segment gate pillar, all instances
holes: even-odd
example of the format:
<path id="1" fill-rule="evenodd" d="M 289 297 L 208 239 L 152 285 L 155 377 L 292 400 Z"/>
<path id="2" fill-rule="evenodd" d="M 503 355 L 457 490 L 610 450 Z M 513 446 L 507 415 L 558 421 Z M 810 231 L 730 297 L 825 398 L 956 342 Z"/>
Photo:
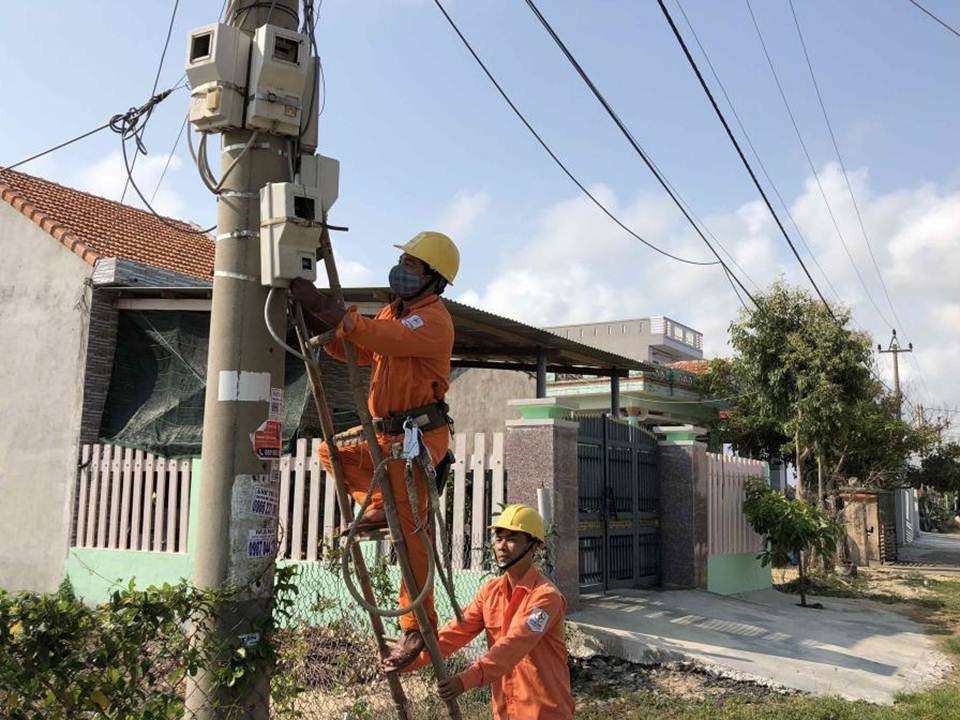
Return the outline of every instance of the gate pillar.
<path id="1" fill-rule="evenodd" d="M 537 492 L 540 488 L 552 497 L 553 517 L 547 543 L 547 572 L 566 598 L 568 613 L 579 607 L 578 531 L 578 498 L 577 487 L 578 471 L 577 436 L 578 422 L 569 419 L 573 408 L 562 405 L 557 398 L 511 400 L 508 405 L 519 408 L 521 419 L 507 420 L 504 464 L 508 472 L 507 503 L 524 503 L 537 508 Z"/>
<path id="2" fill-rule="evenodd" d="M 707 474 L 706 445 L 695 438 L 707 431 L 689 425 L 679 426 L 661 426 L 654 428 L 654 433 L 663 438 L 659 443 L 659 468 L 661 483 L 661 558 L 662 585 L 666 588 L 707 588 L 708 531 Z"/>

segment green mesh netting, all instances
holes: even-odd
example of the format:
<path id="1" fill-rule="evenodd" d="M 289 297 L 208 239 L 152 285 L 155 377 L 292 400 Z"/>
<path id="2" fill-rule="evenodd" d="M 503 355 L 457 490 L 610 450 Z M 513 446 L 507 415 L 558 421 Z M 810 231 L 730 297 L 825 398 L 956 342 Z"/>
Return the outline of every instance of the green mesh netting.
<path id="1" fill-rule="evenodd" d="M 169 457 L 200 456 L 206 379 L 209 321 L 209 313 L 182 311 L 120 311 L 112 377 L 101 422 L 100 441 L 141 449 Z M 289 356 L 285 365 L 285 393 L 284 442 L 288 446 L 300 435 L 312 429 L 300 426 L 309 390 L 303 363 Z"/>

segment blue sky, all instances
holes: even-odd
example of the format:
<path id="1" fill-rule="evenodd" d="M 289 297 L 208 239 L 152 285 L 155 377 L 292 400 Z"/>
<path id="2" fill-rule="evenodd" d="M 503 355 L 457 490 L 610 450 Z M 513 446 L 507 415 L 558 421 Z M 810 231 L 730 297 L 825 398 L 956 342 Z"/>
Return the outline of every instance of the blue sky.
<path id="1" fill-rule="evenodd" d="M 338 253 L 349 280 L 375 284 L 395 258 L 391 245 L 428 226 L 448 230 L 462 246 L 464 265 L 453 296 L 535 324 L 666 314 L 704 331 L 711 354 L 728 353 L 725 329 L 739 306 L 719 271 L 679 265 L 648 251 L 602 217 L 558 170 L 513 116 L 429 0 L 327 0 L 321 8 L 318 39 L 327 80 L 326 107 L 321 120 L 321 152 L 341 159 L 341 193 L 332 218 L 352 230 L 338 239 Z M 960 403 L 952 372 L 960 361 L 960 253 L 960 162 L 956 142 L 960 41 L 904 0 L 793 0 L 873 248 L 907 337 L 917 344 L 922 377 L 911 359 L 903 372 L 911 397 L 938 406 Z M 762 286 L 781 275 L 800 285 L 805 280 L 757 197 L 654 1 L 542 1 L 541 9 L 669 179 L 753 279 Z M 5 6 L 0 64 L 5 70 L 5 110 L 0 116 L 0 163 L 9 163 L 89 129 L 148 97 L 173 3 L 169 0 L 78 3 L 37 0 Z M 563 160 L 640 234 L 685 256 L 704 259 L 706 251 L 520 0 L 444 3 L 500 81 Z M 841 299 L 852 306 L 858 324 L 886 343 L 890 326 L 871 305 L 841 246 L 773 82 L 744 1 L 681 0 L 763 160 Z M 891 314 L 866 248 L 818 106 L 786 0 L 752 0 L 758 22 L 844 237 L 872 296 L 888 320 Z M 123 186 L 116 136 L 106 132 L 22 169 L 117 199 Z M 208 225 L 216 209 L 181 143 L 156 201 L 162 211 Z M 183 90 L 158 107 L 145 136 L 150 155 L 138 162 L 138 178 L 151 195 L 187 106 Z M 186 32 L 216 19 L 221 0 L 181 1 L 160 85 L 171 86 L 182 74 Z M 928 8 L 960 26 L 960 6 L 948 0 L 926 0 Z M 708 69 L 675 2 L 667 2 L 702 67 Z M 826 292 L 823 276 L 806 260 Z"/>

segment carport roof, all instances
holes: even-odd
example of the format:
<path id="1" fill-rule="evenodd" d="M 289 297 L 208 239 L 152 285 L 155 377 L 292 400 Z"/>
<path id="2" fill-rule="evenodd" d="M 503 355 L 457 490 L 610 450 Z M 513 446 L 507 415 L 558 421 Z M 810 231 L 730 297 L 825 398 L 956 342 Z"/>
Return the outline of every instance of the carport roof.
<path id="1" fill-rule="evenodd" d="M 444 302 L 452 317 L 456 330 L 452 364 L 456 367 L 476 367 L 537 372 L 539 359 L 544 358 L 547 372 L 604 376 L 626 377 L 630 371 L 655 370 L 654 366 L 573 341 L 550 332 L 445 298 Z M 347 304 L 356 304 L 363 313 L 371 312 L 382 305 L 388 291 L 380 288 L 352 288 L 343 290 Z"/>
<path id="2" fill-rule="evenodd" d="M 576 342 L 544 330 L 445 298 L 444 302 L 455 324 L 454 367 L 473 367 L 536 372 L 540 369 L 555 373 L 626 377 L 630 371 L 657 370 L 655 366 Z M 123 298 L 187 298 L 210 297 L 211 287 L 193 288 L 103 287 Z M 383 288 L 345 288 L 344 294 L 347 304 L 356 305 L 365 314 L 372 314 L 383 305 L 388 291 Z"/>

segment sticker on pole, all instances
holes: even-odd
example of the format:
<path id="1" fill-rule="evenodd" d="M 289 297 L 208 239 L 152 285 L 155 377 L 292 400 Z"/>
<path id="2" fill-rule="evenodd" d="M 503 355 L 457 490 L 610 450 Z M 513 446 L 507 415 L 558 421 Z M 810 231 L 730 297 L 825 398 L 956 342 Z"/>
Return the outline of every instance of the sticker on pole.
<path id="1" fill-rule="evenodd" d="M 255 432 L 251 434 L 251 439 L 254 452 L 258 458 L 264 460 L 279 459 L 281 454 L 282 441 L 281 434 L 281 422 L 273 420 L 268 420 L 263 422 Z"/>
<path id="2" fill-rule="evenodd" d="M 237 635 L 242 647 L 249 648 L 256 646 L 260 641 L 260 634 L 255 632 Z"/>
<path id="3" fill-rule="evenodd" d="M 269 409 L 269 419 L 275 421 L 281 422 L 284 411 L 283 396 L 283 388 L 279 388 L 273 387 L 270 392 Z"/>
<path id="4" fill-rule="evenodd" d="M 261 559 L 271 557 L 276 554 L 276 533 L 272 529 L 264 528 L 260 528 L 249 531 L 247 546 L 247 559 Z"/>
<path id="5" fill-rule="evenodd" d="M 272 518 L 278 516 L 278 494 L 277 490 L 271 487 L 257 487 L 254 492 L 251 502 L 250 511 L 252 515 Z"/>

